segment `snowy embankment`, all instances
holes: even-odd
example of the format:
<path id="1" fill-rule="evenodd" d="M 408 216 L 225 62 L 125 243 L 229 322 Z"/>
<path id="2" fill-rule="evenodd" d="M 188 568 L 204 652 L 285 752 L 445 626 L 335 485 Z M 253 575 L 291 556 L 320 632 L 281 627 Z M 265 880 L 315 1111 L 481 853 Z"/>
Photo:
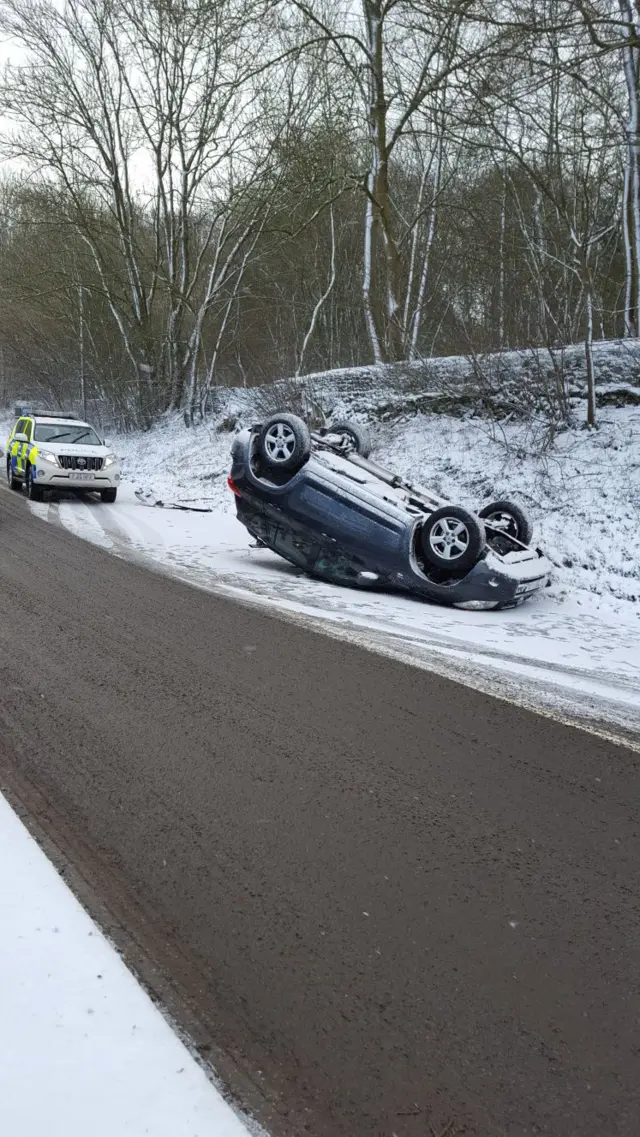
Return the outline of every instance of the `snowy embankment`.
<path id="1" fill-rule="evenodd" d="M 576 407 L 585 400 L 586 383 L 584 346 L 577 344 L 561 350 L 527 349 L 484 355 L 440 357 L 408 363 L 364 366 L 310 374 L 299 379 L 285 379 L 260 389 L 216 388 L 211 394 L 211 410 L 218 419 L 241 417 L 256 409 L 287 407 L 295 412 L 304 405 L 320 407 L 325 414 L 369 419 L 378 422 L 395 422 L 410 413 L 491 413 L 500 419 L 525 412 L 530 416 L 550 408 L 562 390 L 564 399 Z M 597 406 L 640 406 L 640 340 L 597 341 L 593 347 Z"/>

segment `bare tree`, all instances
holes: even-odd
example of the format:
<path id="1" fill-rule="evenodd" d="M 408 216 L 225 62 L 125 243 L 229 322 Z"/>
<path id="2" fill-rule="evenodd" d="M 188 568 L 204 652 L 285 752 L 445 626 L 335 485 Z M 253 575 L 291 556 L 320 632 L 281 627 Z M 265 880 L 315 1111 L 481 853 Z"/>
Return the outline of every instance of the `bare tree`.
<path id="1" fill-rule="evenodd" d="M 67 0 L 63 8 L 24 0 L 6 0 L 0 23 L 29 51 L 29 64 L 9 70 L 3 93 L 4 109 L 20 124 L 7 149 L 55 180 L 72 207 L 69 215 L 91 253 L 99 279 L 135 375 L 143 417 L 165 406 L 179 407 L 193 372 L 203 326 L 215 297 L 235 279 L 247 244 L 255 236 L 258 208 L 249 219 L 238 203 L 264 174 L 274 141 L 262 94 L 264 74 L 282 60 L 278 45 L 270 56 L 258 31 L 267 6 L 259 0 L 206 0 L 165 5 L 164 0 L 152 0 L 141 8 L 131 0 Z M 96 203 L 104 216 L 94 225 Z M 288 123 L 286 117 L 275 125 L 276 133 Z"/>
<path id="2" fill-rule="evenodd" d="M 405 290 L 407 278 L 404 262 L 404 233 L 394 200 L 393 163 L 413 125 L 414 118 L 423 111 L 429 99 L 446 85 L 457 86 L 460 97 L 466 70 L 481 59 L 487 61 L 504 31 L 500 29 L 488 37 L 484 20 L 484 6 L 471 0 L 442 0 L 425 8 L 409 0 L 363 0 L 359 19 L 352 10 L 322 9 L 303 0 L 292 0 L 308 21 L 326 36 L 359 92 L 363 117 L 366 125 L 369 156 L 361 183 L 365 196 L 362 293 L 365 318 L 372 353 L 375 360 L 402 358 L 412 337 L 405 325 Z M 382 282 L 380 305 L 374 291 L 379 276 Z"/>
<path id="3" fill-rule="evenodd" d="M 545 98 L 527 99 L 512 75 L 509 87 L 509 126 L 505 128 L 503 111 L 493 112 L 493 128 L 502 150 L 524 173 L 534 189 L 538 202 L 534 215 L 534 229 L 528 241 L 539 259 L 552 259 L 579 281 L 578 303 L 582 309 L 587 380 L 587 424 L 596 425 L 595 379 L 593 361 L 595 274 L 598 258 L 605 244 L 616 230 L 619 206 L 618 181 L 615 168 L 611 169 L 611 150 L 609 142 L 614 118 L 609 99 L 596 100 L 594 78 L 588 95 L 585 83 L 574 75 L 564 74 L 561 82 L 551 84 L 549 103 Z M 547 202 L 566 233 L 566 254 L 560 257 L 543 237 L 541 200 Z M 491 113 L 486 101 L 487 118 Z"/>

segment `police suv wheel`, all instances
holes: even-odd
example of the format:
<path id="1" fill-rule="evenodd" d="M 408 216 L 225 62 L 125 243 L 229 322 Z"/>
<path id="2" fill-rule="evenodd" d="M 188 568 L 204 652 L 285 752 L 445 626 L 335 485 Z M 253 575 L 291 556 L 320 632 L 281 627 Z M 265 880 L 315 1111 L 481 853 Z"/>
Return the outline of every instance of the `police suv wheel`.
<path id="1" fill-rule="evenodd" d="M 425 560 L 438 569 L 447 571 L 453 576 L 462 575 L 473 567 L 478 560 L 486 544 L 486 536 L 483 522 L 475 515 L 462 507 L 454 506 L 446 506 L 437 510 L 426 518 L 420 534 L 422 550 Z"/>
<path id="2" fill-rule="evenodd" d="M 21 481 L 14 476 L 10 458 L 7 462 L 7 479 L 10 490 L 20 491 L 22 486 Z"/>
<path id="3" fill-rule="evenodd" d="M 27 493 L 30 500 L 38 502 L 43 500 L 43 489 L 35 483 L 33 477 L 32 468 L 29 464 L 27 468 L 26 481 L 27 489 Z"/>
<path id="4" fill-rule="evenodd" d="M 288 472 L 292 473 L 300 469 L 311 453 L 311 442 L 308 428 L 303 420 L 294 415 L 284 413 L 271 416 L 261 427 L 258 442 L 258 450 L 263 463 L 268 469 Z"/>

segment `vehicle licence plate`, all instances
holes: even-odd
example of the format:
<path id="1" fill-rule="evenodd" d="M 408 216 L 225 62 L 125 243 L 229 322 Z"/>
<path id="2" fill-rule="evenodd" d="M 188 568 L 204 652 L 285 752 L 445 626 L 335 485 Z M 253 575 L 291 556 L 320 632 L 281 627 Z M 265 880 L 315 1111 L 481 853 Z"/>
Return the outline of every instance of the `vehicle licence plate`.
<path id="1" fill-rule="evenodd" d="M 71 471 L 69 475 L 70 480 L 81 481 L 90 481 L 95 479 L 95 475 L 93 472 L 79 471 Z"/>
<path id="2" fill-rule="evenodd" d="M 543 587 L 545 583 L 545 578 L 541 578 L 535 581 L 526 582 L 517 587 L 516 592 L 516 597 L 525 596 L 536 591 Z"/>

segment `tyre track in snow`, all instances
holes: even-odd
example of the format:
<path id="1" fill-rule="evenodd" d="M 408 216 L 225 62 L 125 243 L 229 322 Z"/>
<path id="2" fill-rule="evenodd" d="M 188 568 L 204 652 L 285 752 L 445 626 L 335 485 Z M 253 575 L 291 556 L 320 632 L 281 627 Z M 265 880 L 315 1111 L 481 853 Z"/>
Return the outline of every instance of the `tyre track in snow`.
<path id="1" fill-rule="evenodd" d="M 195 1035 L 201 1054 L 211 1055 L 233 1093 L 257 1111 L 275 1137 L 425 1137 L 433 1131 L 489 1137 L 519 1137 L 536 1132 L 562 1137 L 635 1137 L 640 1127 L 640 1089 L 637 1076 L 640 952 L 638 754 L 448 681 L 128 564 L 29 514 L 23 501 L 0 493 L 0 767 L 3 783 L 82 884 L 80 890 L 154 991 Z"/>

